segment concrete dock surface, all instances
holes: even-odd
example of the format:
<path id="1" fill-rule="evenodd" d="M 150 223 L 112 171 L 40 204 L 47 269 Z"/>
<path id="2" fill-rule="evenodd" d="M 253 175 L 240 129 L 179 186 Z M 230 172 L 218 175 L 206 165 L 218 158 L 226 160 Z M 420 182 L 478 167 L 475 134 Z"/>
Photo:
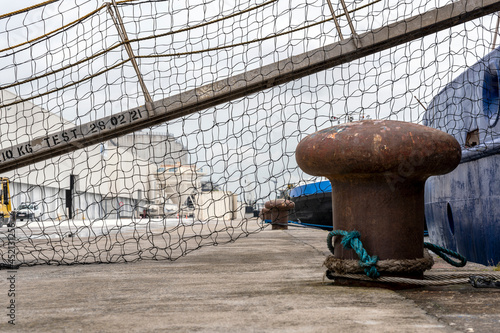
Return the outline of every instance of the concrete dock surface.
<path id="1" fill-rule="evenodd" d="M 477 289 L 467 284 L 435 287 L 426 287 L 394 291 L 389 289 L 339 286 L 324 278 L 325 268 L 321 266 L 328 253 L 326 243 L 327 231 L 294 227 L 287 230 L 266 230 L 224 245 L 203 247 L 175 261 L 141 261 L 132 263 L 22 267 L 14 271 L 1 270 L 0 292 L 3 296 L 0 331 L 5 332 L 359 332 L 500 332 L 500 289 Z M 15 325 L 9 322 L 9 285 L 13 280 L 15 287 Z M 468 264 L 463 270 L 486 271 L 494 268 Z M 438 260 L 435 266 L 438 270 L 459 270 Z"/>

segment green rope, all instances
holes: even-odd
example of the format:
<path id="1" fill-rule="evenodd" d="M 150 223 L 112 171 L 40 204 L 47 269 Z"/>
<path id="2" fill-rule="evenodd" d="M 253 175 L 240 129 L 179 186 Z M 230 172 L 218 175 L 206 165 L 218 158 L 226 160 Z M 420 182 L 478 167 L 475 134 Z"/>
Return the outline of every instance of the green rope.
<path id="1" fill-rule="evenodd" d="M 334 236 L 343 236 L 341 243 L 345 249 L 353 249 L 359 257 L 359 265 L 364 268 L 365 272 L 367 276 L 374 279 L 379 277 L 380 275 L 375 266 L 378 260 L 378 256 L 369 256 L 365 249 L 363 247 L 362 243 L 359 238 L 360 238 L 360 233 L 356 230 L 349 232 L 341 230 L 332 230 L 328 235 L 327 241 L 328 247 L 332 254 L 334 253 L 334 248 L 332 242 Z"/>
<path id="2" fill-rule="evenodd" d="M 426 248 L 434 252 L 435 253 L 448 263 L 453 266 L 458 267 L 462 267 L 466 265 L 467 261 L 467 259 L 463 256 L 458 253 L 431 243 L 425 242 L 424 243 L 424 248 Z M 453 257 L 459 260 L 459 262 L 456 262 L 452 260 L 449 256 Z"/>
<path id="3" fill-rule="evenodd" d="M 336 236 L 342 236 L 341 244 L 347 249 L 353 249 L 359 257 L 359 265 L 364 268 L 366 275 L 371 278 L 378 278 L 380 275 L 375 266 L 378 260 L 378 256 L 369 256 L 364 248 L 360 239 L 360 233 L 355 230 L 349 232 L 341 230 L 332 230 L 327 237 L 327 244 L 331 253 L 334 254 L 333 237 Z M 461 267 L 465 266 L 467 262 L 466 258 L 456 252 L 450 250 L 431 243 L 424 242 L 424 247 L 434 252 L 435 253 L 448 263 L 456 267 Z M 449 256 L 453 257 L 459 260 L 459 262 L 452 261 Z"/>

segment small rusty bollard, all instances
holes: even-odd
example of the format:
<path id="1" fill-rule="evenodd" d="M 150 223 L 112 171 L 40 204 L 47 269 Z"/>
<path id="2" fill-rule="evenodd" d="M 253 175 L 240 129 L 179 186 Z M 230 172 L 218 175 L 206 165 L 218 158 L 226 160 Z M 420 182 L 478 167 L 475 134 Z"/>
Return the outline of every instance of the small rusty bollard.
<path id="1" fill-rule="evenodd" d="M 270 210 L 266 208 L 262 208 L 261 213 L 261 219 L 265 220 L 270 221 L 272 217 L 271 215 L 271 211 Z"/>
<path id="2" fill-rule="evenodd" d="M 265 208 L 269 210 L 271 217 L 272 230 L 288 230 L 288 218 L 289 216 L 288 211 L 295 207 L 295 203 L 289 200 L 281 199 L 276 200 L 272 200 L 265 203 Z"/>
<path id="3" fill-rule="evenodd" d="M 370 256 L 378 256 L 379 260 L 391 259 L 415 259 L 423 257 L 424 214 L 424 187 L 426 179 L 432 175 L 444 174 L 451 171 L 459 164 L 461 157 L 460 145 L 451 135 L 435 129 L 416 124 L 389 120 L 367 120 L 334 126 L 309 135 L 300 142 L 296 150 L 296 159 L 301 169 L 308 174 L 327 177 L 332 183 L 333 230 L 360 231 L 362 244 Z M 352 249 L 344 249 L 340 242 L 340 237 L 334 237 L 334 257 L 342 259 L 359 259 Z"/>

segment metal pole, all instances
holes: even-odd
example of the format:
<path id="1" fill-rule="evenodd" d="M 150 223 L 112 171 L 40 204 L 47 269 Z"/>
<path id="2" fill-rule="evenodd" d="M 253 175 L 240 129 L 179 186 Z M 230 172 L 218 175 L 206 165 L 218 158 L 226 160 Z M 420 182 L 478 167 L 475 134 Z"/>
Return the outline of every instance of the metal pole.
<path id="1" fill-rule="evenodd" d="M 497 15 L 497 22 L 494 37 L 492 46 L 492 50 L 494 50 L 496 46 L 496 42 L 499 30 L 500 20 L 500 12 L 498 12 Z"/>
<path id="2" fill-rule="evenodd" d="M 347 6 L 345 4 L 344 0 L 340 0 L 341 3 L 345 14 L 348 21 L 349 26 L 351 30 L 352 35 L 355 36 L 357 35 L 355 30 L 351 19 L 348 12 Z"/>
<path id="3" fill-rule="evenodd" d="M 139 69 L 137 62 L 129 41 L 121 16 L 120 16 L 116 2 L 116 0 L 112 0 L 112 4 L 115 12 L 116 12 L 116 18 L 111 8 L 109 2 L 107 8 L 117 29 L 118 33 L 120 37 L 124 43 L 125 48 L 136 73 L 144 96 L 146 103 L 146 109 L 151 112 L 152 106 L 153 101 L 148 91 Z"/>
<path id="4" fill-rule="evenodd" d="M 413 96 L 423 108 L 426 112 L 427 110 L 427 109 L 421 101 L 415 96 Z"/>
<path id="5" fill-rule="evenodd" d="M 331 0 L 327 0 L 328 5 L 332 15 L 334 22 L 336 26 L 336 28 L 340 38 L 340 40 L 344 40 L 337 18 L 334 12 L 333 6 L 332 5 Z M 347 16 L 347 13 L 346 14 Z"/>

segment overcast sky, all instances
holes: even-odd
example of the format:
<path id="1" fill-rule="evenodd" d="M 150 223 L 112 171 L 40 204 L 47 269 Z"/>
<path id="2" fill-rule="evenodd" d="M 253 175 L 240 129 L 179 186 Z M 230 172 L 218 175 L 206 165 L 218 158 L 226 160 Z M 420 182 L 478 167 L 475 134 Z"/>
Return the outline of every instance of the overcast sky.
<path id="1" fill-rule="evenodd" d="M 263 199 L 275 192 L 275 187 L 311 178 L 297 170 L 294 154 L 295 146 L 301 138 L 317 130 L 338 123 L 332 118 L 349 116 L 357 120 L 361 117 L 386 118 L 419 122 L 424 111 L 417 98 L 427 105 L 435 94 L 449 81 L 488 52 L 492 41 L 491 29 L 497 19 L 490 16 L 461 26 L 325 71 L 198 113 L 184 119 L 167 123 L 153 130 L 170 133 L 190 150 L 190 161 L 210 172 L 213 181 L 239 194 L 246 183 L 255 184 L 256 197 Z M 202 53 L 187 54 L 193 51 L 240 43 L 297 28 L 330 17 L 326 1 L 318 0 L 304 2 L 279 0 L 265 7 L 200 28 L 134 44 L 135 55 L 176 54 L 168 57 L 139 60 L 140 68 L 153 99 L 157 100 L 328 44 L 339 41 L 333 21 L 258 43 Z M 10 82 L 22 80 L 88 57 L 119 42 L 116 29 L 107 12 L 102 10 L 91 18 L 52 38 L 10 55 L 9 50 L 0 54 L 0 74 Z M 84 122 L 142 105 L 144 100 L 132 67 L 129 63 L 114 70 L 53 94 L 34 100 L 37 104 L 73 122 Z M 129 38 L 143 37 L 179 29 L 222 17 L 268 1 L 207 1 L 192 1 L 167 1 L 135 6 L 120 6 Z M 27 14 L 21 14 L 0 21 L 0 49 L 40 36 L 89 13 L 105 2 L 98 0 L 63 0 Z M 361 33 L 444 4 L 450 1 L 412 1 L 407 3 L 394 0 L 385 0 L 351 14 L 357 32 Z M 77 67 L 9 90 L 23 97 L 62 86 L 118 63 L 128 57 L 122 47 Z M 0 13 L 8 13 L 42 1 L 3 1 Z M 350 32 L 346 19 L 341 17 L 342 32 L 347 38 Z M 366 5 L 368 1 L 347 1 L 350 9 Z M 336 12 L 341 13 L 337 3 Z"/>
<path id="2" fill-rule="evenodd" d="M 21 0 L 17 1 L 3 1 L 2 5 L 0 8 L 0 15 L 9 13 L 29 7 L 43 2 L 44 1 L 36 0 Z"/>

